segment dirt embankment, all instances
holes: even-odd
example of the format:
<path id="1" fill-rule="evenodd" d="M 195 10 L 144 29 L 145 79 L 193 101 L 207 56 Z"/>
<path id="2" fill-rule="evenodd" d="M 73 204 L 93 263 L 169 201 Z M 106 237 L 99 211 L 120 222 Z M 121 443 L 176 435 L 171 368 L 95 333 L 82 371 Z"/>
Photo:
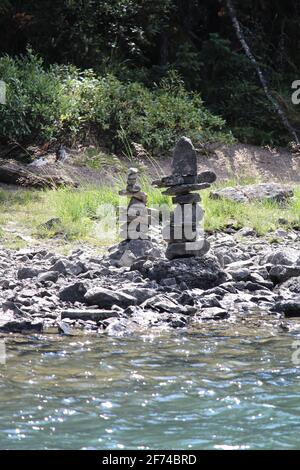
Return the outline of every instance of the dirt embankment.
<path id="1" fill-rule="evenodd" d="M 236 144 L 231 146 L 219 145 L 211 146 L 206 154 L 199 152 L 198 157 L 199 172 L 207 169 L 215 171 L 219 181 L 231 179 L 248 179 L 259 180 L 263 182 L 279 182 L 300 183 L 300 156 L 282 148 L 278 149 L 267 147 L 260 147 L 242 144 Z M 113 157 L 107 155 L 107 159 L 102 158 L 100 165 L 96 168 L 92 168 L 84 163 L 86 159 L 82 151 L 71 151 L 65 164 L 55 163 L 55 154 L 49 154 L 42 157 L 48 164 L 26 166 L 37 175 L 52 175 L 58 177 L 71 178 L 75 183 L 93 185 L 115 184 L 123 179 L 126 169 L 131 166 L 138 166 L 143 173 L 154 179 L 170 173 L 171 158 L 153 159 L 130 159 Z M 8 187 L 1 183 L 1 174 L 0 177 L 0 187 Z"/>

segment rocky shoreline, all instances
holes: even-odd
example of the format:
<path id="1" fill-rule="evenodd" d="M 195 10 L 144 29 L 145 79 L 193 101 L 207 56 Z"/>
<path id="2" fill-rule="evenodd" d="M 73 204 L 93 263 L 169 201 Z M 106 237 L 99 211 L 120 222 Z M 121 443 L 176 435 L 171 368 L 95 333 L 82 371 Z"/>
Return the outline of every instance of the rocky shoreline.
<path id="1" fill-rule="evenodd" d="M 150 240 L 129 240 L 108 249 L 104 256 L 95 256 L 91 248 L 86 247 L 64 256 L 39 248 L 30 248 L 16 251 L 0 247 L 0 335 L 14 333 L 41 333 L 73 335 L 90 333 L 118 335 L 174 329 L 191 330 L 195 328 L 199 330 L 205 325 L 228 324 L 241 324 L 248 321 L 255 311 L 255 322 L 263 322 L 263 327 L 274 326 L 280 331 L 298 327 L 297 317 L 300 317 L 300 232 L 294 231 L 276 233 L 278 243 L 272 243 L 266 238 L 257 237 L 251 229 L 244 229 L 231 233 L 216 233 L 207 238 L 211 246 L 210 253 L 198 258 L 185 258 L 170 260 L 165 259 L 165 244 L 157 232 Z"/>

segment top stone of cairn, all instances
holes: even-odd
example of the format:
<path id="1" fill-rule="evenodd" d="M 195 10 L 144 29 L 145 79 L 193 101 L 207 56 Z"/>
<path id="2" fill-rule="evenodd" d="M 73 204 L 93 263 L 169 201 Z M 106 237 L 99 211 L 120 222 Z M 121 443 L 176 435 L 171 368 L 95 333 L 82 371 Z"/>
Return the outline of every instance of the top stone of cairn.
<path id="1" fill-rule="evenodd" d="M 181 137 L 176 146 L 174 150 L 173 156 L 172 169 L 172 174 L 178 176 L 197 176 L 197 158 L 195 149 L 190 139 L 186 137 Z"/>

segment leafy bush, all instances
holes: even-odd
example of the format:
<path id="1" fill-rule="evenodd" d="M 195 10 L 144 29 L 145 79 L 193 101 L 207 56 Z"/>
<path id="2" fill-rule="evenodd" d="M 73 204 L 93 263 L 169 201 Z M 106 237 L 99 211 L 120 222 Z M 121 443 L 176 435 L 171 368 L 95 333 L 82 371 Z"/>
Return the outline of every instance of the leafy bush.
<path id="1" fill-rule="evenodd" d="M 152 90 L 137 82 L 123 83 L 112 75 L 99 77 L 91 70 L 81 71 L 75 67 L 54 65 L 46 70 L 41 59 L 35 56 L 29 50 L 26 56 L 18 58 L 4 57 L 0 59 L 0 78 L 7 83 L 7 104 L 0 107 L 0 140 L 16 139 L 22 142 L 34 142 L 58 138 L 73 143 L 77 140 L 88 140 L 92 134 L 99 139 L 109 148 L 115 151 L 122 147 L 124 141 L 138 141 L 155 154 L 169 150 L 178 136 L 185 134 L 192 138 L 196 143 L 219 140 L 232 141 L 231 133 L 226 131 L 224 120 L 208 111 L 204 106 L 199 94 L 186 91 L 178 76 L 173 72 Z"/>
<path id="2" fill-rule="evenodd" d="M 42 60 L 33 55 L 29 50 L 27 55 L 21 58 L 14 59 L 7 56 L 0 59 L 0 77 L 6 84 L 7 91 L 6 104 L 0 107 L 0 133 L 1 139 L 14 139 L 25 140 L 48 139 L 54 135 L 60 116 L 60 93 L 62 90 L 62 86 L 53 72 L 44 70 Z"/>

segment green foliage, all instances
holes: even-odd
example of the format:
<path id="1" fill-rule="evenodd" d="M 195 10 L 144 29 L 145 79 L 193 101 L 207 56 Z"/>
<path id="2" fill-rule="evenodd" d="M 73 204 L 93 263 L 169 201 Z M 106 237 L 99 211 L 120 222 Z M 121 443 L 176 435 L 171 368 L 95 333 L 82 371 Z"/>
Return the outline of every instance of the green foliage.
<path id="1" fill-rule="evenodd" d="M 38 0 L 1 0 L 0 5 L 0 55 L 6 53 L 12 56 L 25 52 L 28 44 L 44 58 L 46 64 L 73 64 L 81 69 L 92 69 L 101 77 L 114 76 L 117 86 L 120 81 L 126 89 L 119 89 L 119 98 L 136 93 L 142 100 L 142 112 L 148 112 L 152 120 L 162 121 L 159 117 L 155 118 L 150 105 L 143 106 L 146 96 L 135 83 L 148 87 L 148 91 L 172 70 L 176 70 L 182 77 L 185 89 L 201 95 L 207 109 L 225 120 L 235 136 L 243 142 L 261 144 L 285 144 L 290 137 L 264 93 L 256 72 L 244 52 L 234 30 L 225 3 L 218 0 L 162 0 L 158 1 L 142 0 Z M 291 83 L 299 77 L 300 50 L 298 46 L 300 13 L 299 2 L 288 0 L 284 2 L 265 0 L 246 0 L 234 2 L 243 33 L 267 80 L 272 93 L 281 104 L 293 126 L 300 130 L 299 106 L 291 105 Z M 66 114 L 62 129 L 68 124 L 72 135 L 76 135 L 79 127 L 83 135 L 90 126 L 86 111 L 83 116 L 76 106 L 76 95 L 72 112 L 75 116 L 75 122 L 70 122 L 68 116 L 72 107 L 64 102 L 64 96 L 58 96 L 59 107 L 52 98 L 58 97 L 52 89 L 53 79 L 48 84 L 49 72 L 39 79 L 53 105 L 53 109 L 42 109 L 42 102 L 32 110 L 32 117 L 26 131 L 26 123 L 19 113 L 28 116 L 30 92 L 23 94 L 23 85 L 20 77 L 15 77 L 15 82 L 9 84 L 9 94 L 17 90 L 16 109 L 21 111 L 13 115 L 13 100 L 8 131 L 14 125 L 21 138 L 35 122 L 43 136 L 53 134 L 53 121 L 60 125 L 59 115 Z M 117 122 L 110 129 L 117 135 L 120 129 L 117 125 L 119 120 L 144 127 L 142 119 L 130 118 L 130 108 L 127 114 L 121 110 L 122 116 L 109 116 Z M 161 138 L 159 134 L 149 145 L 159 149 Z M 90 92 L 85 89 L 82 106 L 88 105 Z M 158 97 L 152 106 L 162 107 Z M 98 113 L 106 112 L 105 107 L 98 107 Z M 81 93 L 83 86 L 82 82 L 75 93 Z M 97 130 L 102 119 L 99 115 L 96 124 Z M 127 89 L 126 82 L 132 82 L 133 88 Z M 84 82 L 87 87 L 92 86 L 90 79 Z M 38 87 L 35 76 L 31 86 Z M 61 89 L 60 84 L 56 84 L 57 92 Z M 114 136 L 113 140 L 115 145 L 119 139 Z M 109 79 L 109 91 L 113 85 Z M 170 109 L 174 102 L 172 95 Z"/>
<path id="2" fill-rule="evenodd" d="M 0 76 L 8 85 L 7 104 L 0 107 L 0 136 L 1 140 L 16 139 L 23 141 L 41 141 L 53 138 L 61 138 L 73 142 L 77 140 L 88 140 L 91 135 L 95 135 L 112 150 L 118 150 L 123 146 L 124 140 L 139 142 L 156 155 L 170 149 L 179 135 L 186 134 L 197 143 L 217 140 L 232 141 L 231 134 L 224 130 L 225 124 L 224 120 L 206 110 L 198 93 L 187 92 L 177 74 L 171 73 L 162 81 L 161 85 L 151 90 L 137 82 L 123 83 L 112 75 L 99 77 L 91 70 L 80 71 L 74 67 L 53 65 L 48 70 L 43 66 L 43 62 L 29 51 L 26 56 L 14 59 L 7 56 L 0 59 Z"/>
<path id="3" fill-rule="evenodd" d="M 0 135 L 2 139 L 17 139 L 22 140 L 28 138 L 33 140 L 40 139 L 48 139 L 53 136 L 55 124 L 59 121 L 60 113 L 62 87 L 58 79 L 52 71 L 44 71 L 42 59 L 35 57 L 29 49 L 27 55 L 20 58 L 14 59 L 7 56 L 0 59 L 0 77 L 6 84 L 7 91 L 6 104 L 0 107 Z"/>

